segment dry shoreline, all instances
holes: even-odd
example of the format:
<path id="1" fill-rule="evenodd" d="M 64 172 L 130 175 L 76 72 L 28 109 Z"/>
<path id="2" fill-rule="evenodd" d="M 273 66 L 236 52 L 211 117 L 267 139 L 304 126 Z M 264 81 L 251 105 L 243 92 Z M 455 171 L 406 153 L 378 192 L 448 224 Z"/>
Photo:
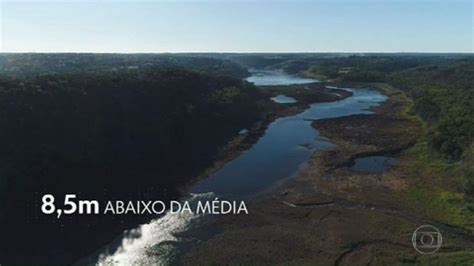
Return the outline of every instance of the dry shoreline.
<path id="1" fill-rule="evenodd" d="M 399 152 L 415 144 L 421 131 L 418 122 L 406 118 L 403 114 L 405 102 L 395 95 L 390 95 L 389 100 L 374 109 L 374 115 L 357 115 L 333 119 L 315 121 L 311 124 L 338 146 L 334 149 L 315 153 L 308 163 L 308 167 L 297 176 L 268 194 L 249 201 L 249 215 L 219 217 L 211 225 L 218 233 L 194 247 L 182 257 L 185 264 L 300 264 L 343 265 L 417 263 L 423 262 L 434 263 L 440 257 L 466 256 L 474 243 L 474 238 L 464 232 L 403 209 L 402 201 L 405 191 L 412 185 L 401 167 L 395 167 L 383 173 L 359 173 L 350 170 L 348 166 L 357 158 L 369 155 L 389 154 L 401 159 Z M 411 237 L 414 230 L 423 223 L 435 224 L 443 231 L 444 243 L 437 255 L 423 256 L 416 252 L 411 243 Z M 367 88 L 367 84 L 356 84 Z"/>

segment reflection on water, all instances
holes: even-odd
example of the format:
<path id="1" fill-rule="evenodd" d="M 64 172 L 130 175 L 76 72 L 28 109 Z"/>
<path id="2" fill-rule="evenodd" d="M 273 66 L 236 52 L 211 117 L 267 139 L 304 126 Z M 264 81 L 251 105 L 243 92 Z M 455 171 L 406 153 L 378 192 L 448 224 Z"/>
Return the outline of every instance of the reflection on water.
<path id="1" fill-rule="evenodd" d="M 306 84 L 313 83 L 318 81 L 313 79 L 303 78 L 294 75 L 290 75 L 282 71 L 274 70 L 253 70 L 249 70 L 252 75 L 245 79 L 249 82 L 251 82 L 258 86 L 269 85 L 283 85 L 302 84 Z"/>
<path id="2" fill-rule="evenodd" d="M 296 103 L 297 102 L 294 98 L 286 96 L 281 94 L 275 97 L 269 98 L 273 101 L 277 103 L 286 104 L 292 103 Z"/>

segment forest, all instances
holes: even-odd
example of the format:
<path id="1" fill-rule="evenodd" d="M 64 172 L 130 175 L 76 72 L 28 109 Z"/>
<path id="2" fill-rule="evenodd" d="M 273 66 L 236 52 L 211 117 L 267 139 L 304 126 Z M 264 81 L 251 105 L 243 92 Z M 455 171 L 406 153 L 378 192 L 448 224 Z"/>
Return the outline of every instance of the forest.
<path id="1" fill-rule="evenodd" d="M 1 241 L 0 249 L 7 252 L 9 261 L 21 260 L 21 253 L 14 250 L 33 248 L 38 252 L 28 259 L 39 262 L 57 249 L 74 250 L 87 253 L 92 251 L 76 249 L 75 245 L 83 247 L 89 236 L 85 233 L 93 227 L 93 233 L 101 232 L 98 238 L 108 239 L 122 231 L 127 224 L 145 221 L 147 217 L 98 217 L 92 216 L 61 219 L 61 224 L 53 216 L 39 215 L 40 194 L 49 193 L 59 197 L 72 191 L 81 197 L 99 200 L 126 199 L 160 199 L 165 201 L 178 198 L 184 185 L 212 164 L 220 149 L 243 128 L 247 128 L 260 119 L 261 109 L 259 105 L 262 95 L 253 85 L 235 77 L 246 73 L 246 69 L 234 63 L 217 59 L 198 59 L 179 56 L 165 60 L 179 62 L 180 66 L 127 68 L 128 61 L 121 65 L 115 62 L 121 58 L 112 55 L 97 63 L 87 55 L 73 55 L 65 58 L 61 55 L 20 55 L 3 56 L 9 61 L 0 77 L 0 167 L 1 171 L 0 186 L 0 224 L 5 230 L 3 237 L 11 241 Z M 70 261 L 69 254 L 56 254 L 58 261 Z M 74 238 L 69 247 L 62 247 L 65 238 Z M 41 242 L 47 239 L 49 251 L 43 250 Z M 224 65 L 237 72 L 230 74 Z M 7 228 L 24 228 L 21 232 Z"/>
<path id="2" fill-rule="evenodd" d="M 5 76 L 21 78 L 30 77 L 47 74 L 73 74 L 82 73 L 93 74 L 97 72 L 108 72 L 133 70 L 138 71 L 152 71 L 176 69 L 193 71 L 215 75 L 231 76 L 237 78 L 242 78 L 248 76 L 248 70 L 239 64 L 224 59 L 214 58 L 208 56 L 196 54 L 113 54 L 81 53 L 24 53 L 20 54 L 0 54 L 0 76 Z"/>

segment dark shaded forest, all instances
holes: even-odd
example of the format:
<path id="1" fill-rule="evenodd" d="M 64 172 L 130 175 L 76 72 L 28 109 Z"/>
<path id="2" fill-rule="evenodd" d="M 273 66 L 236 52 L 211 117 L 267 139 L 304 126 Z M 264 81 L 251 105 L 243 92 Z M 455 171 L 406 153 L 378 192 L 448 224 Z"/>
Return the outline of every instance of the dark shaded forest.
<path id="1" fill-rule="evenodd" d="M 249 75 L 247 69 L 229 60 L 214 58 L 208 56 L 196 54 L 121 54 L 53 53 L 46 54 L 36 53 L 25 53 L 23 54 L 0 54 L 0 76 L 6 76 L 20 78 L 30 77 L 47 74 L 75 74 L 80 73 L 93 74 L 97 72 L 110 72 L 128 70 L 149 71 L 176 70 L 176 69 L 193 71 L 213 75 L 231 76 L 237 78 L 243 78 Z"/>
<path id="2" fill-rule="evenodd" d="M 138 68 L 117 67 L 113 70 L 100 68 L 115 64 L 115 55 L 100 62 L 100 58 L 91 59 L 89 55 L 50 60 L 42 67 L 41 56 L 51 57 L 63 55 L 42 55 L 30 62 L 28 55 L 7 56 L 16 63 L 10 64 L 0 81 L 0 158 L 1 179 L 0 222 L 2 233 L 0 261 L 25 262 L 23 254 L 28 253 L 30 262 L 69 262 L 93 251 L 132 225 L 150 218 L 145 216 L 64 216 L 60 220 L 40 213 L 41 195 L 48 193 L 57 196 L 59 208 L 65 193 L 75 193 L 82 199 L 111 200 L 169 200 L 179 198 L 182 186 L 212 164 L 220 148 L 243 128 L 250 126 L 260 118 L 259 100 L 263 97 L 252 84 L 229 76 L 226 69 L 215 67 L 215 63 L 231 65 L 233 69 L 246 70 L 234 63 L 217 59 L 198 59 L 186 58 L 186 68 L 202 70 L 198 71 L 163 68 Z M 37 65 L 39 71 L 27 72 L 28 65 Z M 177 61 L 182 61 L 186 57 L 178 57 Z"/>

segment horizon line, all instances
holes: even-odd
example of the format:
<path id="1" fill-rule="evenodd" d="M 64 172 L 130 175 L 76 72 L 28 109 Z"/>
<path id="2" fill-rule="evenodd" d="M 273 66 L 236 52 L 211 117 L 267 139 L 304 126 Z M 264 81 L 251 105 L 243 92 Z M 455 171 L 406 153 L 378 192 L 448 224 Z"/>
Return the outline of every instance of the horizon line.
<path id="1" fill-rule="evenodd" d="M 182 51 L 142 52 L 137 52 L 113 51 L 109 52 L 101 51 L 4 51 L 0 51 L 0 54 L 474 54 L 474 50 L 472 51 L 448 51 L 450 52 L 442 51 L 363 51 L 315 51 L 264 51 L 266 52 L 258 51 L 187 51 Z"/>

